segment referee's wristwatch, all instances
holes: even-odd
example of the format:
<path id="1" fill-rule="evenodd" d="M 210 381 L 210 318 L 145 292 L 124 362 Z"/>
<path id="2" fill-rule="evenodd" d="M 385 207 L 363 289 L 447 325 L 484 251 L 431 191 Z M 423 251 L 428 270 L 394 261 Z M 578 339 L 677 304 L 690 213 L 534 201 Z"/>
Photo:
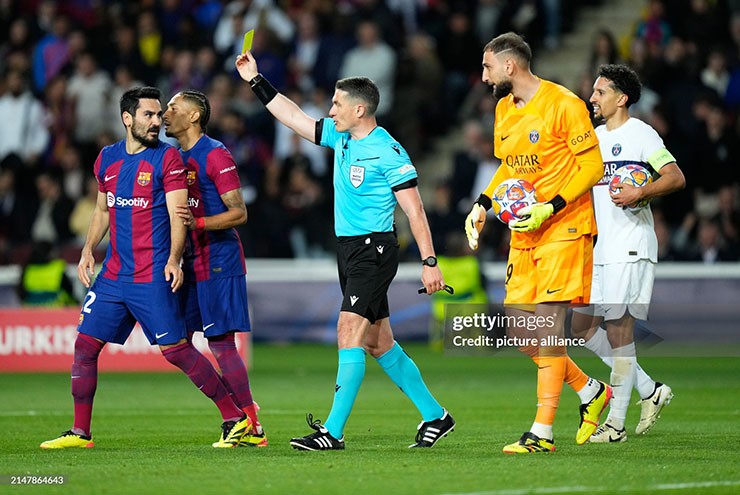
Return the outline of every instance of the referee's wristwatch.
<path id="1" fill-rule="evenodd" d="M 421 261 L 424 266 L 434 267 L 437 266 L 437 258 L 434 256 L 430 256 Z"/>

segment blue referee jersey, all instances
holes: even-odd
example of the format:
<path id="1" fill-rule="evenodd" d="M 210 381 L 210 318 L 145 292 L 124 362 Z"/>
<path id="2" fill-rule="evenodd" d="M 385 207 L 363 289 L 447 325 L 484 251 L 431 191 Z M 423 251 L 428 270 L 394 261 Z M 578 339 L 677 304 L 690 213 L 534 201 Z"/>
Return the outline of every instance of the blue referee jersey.
<path id="1" fill-rule="evenodd" d="M 359 140 L 353 140 L 348 132 L 337 132 L 335 122 L 330 118 L 324 118 L 319 123 L 321 127 L 320 145 L 334 149 L 334 170 L 333 181 L 335 192 L 334 210 L 335 224 L 335 235 L 340 236 L 354 236 L 377 232 L 389 232 L 393 230 L 394 212 L 397 202 L 392 188 L 417 178 L 417 173 L 405 149 L 382 127 L 377 127 L 371 131 L 369 135 Z"/>

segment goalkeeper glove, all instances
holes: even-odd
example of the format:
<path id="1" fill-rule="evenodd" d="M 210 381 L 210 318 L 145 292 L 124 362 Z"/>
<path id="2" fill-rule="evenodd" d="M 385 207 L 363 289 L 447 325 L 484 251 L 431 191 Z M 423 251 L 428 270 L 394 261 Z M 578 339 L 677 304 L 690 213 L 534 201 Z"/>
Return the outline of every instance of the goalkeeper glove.
<path id="1" fill-rule="evenodd" d="M 475 203 L 465 221 L 465 230 L 469 245 L 469 247 L 473 250 L 477 249 L 479 234 L 483 228 L 486 218 L 486 209 L 478 203 Z"/>
<path id="2" fill-rule="evenodd" d="M 520 219 L 510 221 L 508 225 L 511 230 L 518 232 L 531 232 L 537 230 L 542 224 L 546 220 L 552 216 L 554 212 L 554 206 L 550 203 L 537 203 L 533 205 L 525 207 L 518 211 L 518 215 Z"/>

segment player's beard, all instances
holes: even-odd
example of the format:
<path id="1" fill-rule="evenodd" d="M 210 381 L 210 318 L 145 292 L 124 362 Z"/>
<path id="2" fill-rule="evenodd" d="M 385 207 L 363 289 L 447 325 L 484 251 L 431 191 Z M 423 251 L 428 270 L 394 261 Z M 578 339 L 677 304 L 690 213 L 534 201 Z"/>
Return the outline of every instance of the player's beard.
<path id="1" fill-rule="evenodd" d="M 496 99 L 500 99 L 506 97 L 511 93 L 513 89 L 513 85 L 511 80 L 506 80 L 501 82 L 494 85 L 493 91 L 493 95 Z"/>
<path id="2" fill-rule="evenodd" d="M 150 147 L 156 147 L 159 140 L 158 136 L 159 128 L 158 126 L 144 127 L 146 126 L 139 126 L 134 122 L 131 129 L 132 137 L 137 141 L 145 146 Z M 149 130 L 154 130 L 157 129 L 157 136 L 153 138 L 149 138 L 147 134 Z"/>

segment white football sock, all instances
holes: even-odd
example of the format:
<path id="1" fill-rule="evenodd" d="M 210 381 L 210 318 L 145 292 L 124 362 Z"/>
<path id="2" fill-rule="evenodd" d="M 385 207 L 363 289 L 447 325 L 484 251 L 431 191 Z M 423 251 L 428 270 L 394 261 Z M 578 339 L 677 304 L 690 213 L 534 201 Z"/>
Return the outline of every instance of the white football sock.
<path id="1" fill-rule="evenodd" d="M 580 390 L 576 392 L 579 397 L 582 405 L 587 403 L 596 396 L 600 389 L 600 383 L 592 378 L 589 378 L 585 386 Z"/>
<path id="2" fill-rule="evenodd" d="M 611 368 L 613 367 L 613 352 L 607 337 L 607 333 L 603 328 L 599 327 L 591 338 L 586 342 L 585 347 L 589 349 L 600 357 L 605 364 Z M 641 367 L 638 362 L 636 369 L 636 374 L 635 387 L 641 399 L 645 399 L 653 393 L 655 386 L 655 382 Z"/>
<path id="3" fill-rule="evenodd" d="M 624 424 L 633 386 L 634 386 L 637 363 L 635 355 L 635 347 L 633 342 L 629 344 L 613 350 L 613 364 L 611 376 L 611 383 L 613 391 L 610 410 L 606 422 L 619 430 L 624 429 Z"/>
<path id="4" fill-rule="evenodd" d="M 547 425 L 536 422 L 534 422 L 531 427 L 530 432 L 539 437 L 543 439 L 552 440 L 553 438 L 553 429 L 552 425 Z"/>

